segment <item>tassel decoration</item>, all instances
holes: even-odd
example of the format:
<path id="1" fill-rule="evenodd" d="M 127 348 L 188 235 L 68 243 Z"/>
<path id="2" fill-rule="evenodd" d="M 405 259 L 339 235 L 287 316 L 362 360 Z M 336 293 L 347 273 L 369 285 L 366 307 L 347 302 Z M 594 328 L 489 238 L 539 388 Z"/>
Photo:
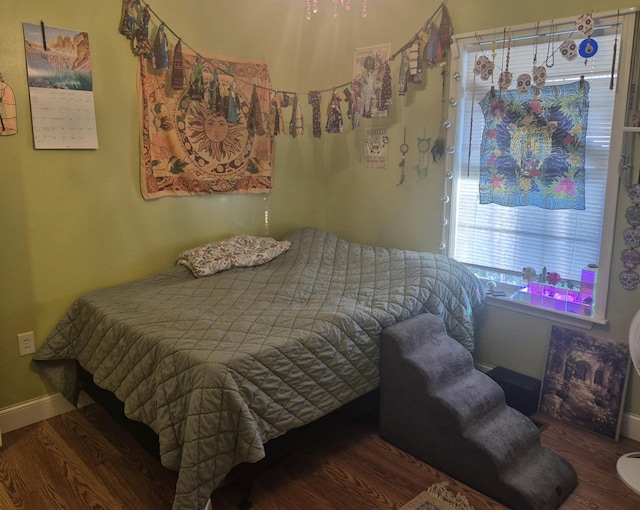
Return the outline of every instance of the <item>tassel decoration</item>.
<path id="1" fill-rule="evenodd" d="M 148 37 L 148 26 L 150 18 L 150 12 L 148 6 L 145 6 L 142 12 L 142 20 L 140 25 L 136 31 L 134 40 L 133 41 L 133 51 L 136 56 L 140 56 L 147 57 L 151 52 L 151 48 Z"/>
<path id="2" fill-rule="evenodd" d="M 452 42 L 453 30 L 451 19 L 445 4 L 442 4 L 442 15 L 438 32 L 439 44 L 443 52 L 449 50 Z"/>
<path id="3" fill-rule="evenodd" d="M 354 130 L 360 127 L 361 115 L 360 101 L 361 97 L 361 85 L 359 80 L 353 80 L 351 87 L 351 92 L 350 96 L 351 100 L 350 111 L 350 116 L 352 124 L 352 129 Z"/>
<path id="4" fill-rule="evenodd" d="M 384 66 L 384 71 L 382 84 L 380 96 L 381 102 L 380 110 L 387 110 L 392 100 L 392 85 L 391 70 L 388 61 Z"/>
<path id="5" fill-rule="evenodd" d="M 240 119 L 240 113 L 239 103 L 235 89 L 235 81 L 230 85 L 228 92 L 227 118 L 228 122 L 233 124 L 237 124 Z"/>
<path id="6" fill-rule="evenodd" d="M 407 86 L 409 77 L 410 65 L 410 61 L 408 53 L 406 51 L 402 51 L 400 68 L 399 73 L 398 95 L 406 95 L 407 91 Z"/>
<path id="7" fill-rule="evenodd" d="M 322 101 L 320 92 L 314 91 L 308 93 L 308 101 L 312 108 L 312 127 L 313 137 L 320 138 L 322 133 L 321 124 L 321 119 L 320 106 Z"/>
<path id="8" fill-rule="evenodd" d="M 249 132 L 261 136 L 265 135 L 266 133 L 263 122 L 262 112 L 256 86 L 254 84 L 251 100 L 250 107 L 248 115 L 247 124 Z"/>
<path id="9" fill-rule="evenodd" d="M 138 27 L 136 10 L 140 8 L 139 0 L 123 0 L 123 8 L 122 17 L 119 29 L 120 33 L 130 40 L 136 39 L 135 38 Z"/>
<path id="10" fill-rule="evenodd" d="M 181 40 L 178 40 L 174 48 L 173 56 L 172 75 L 172 88 L 175 90 L 182 90 L 184 87 L 184 61 L 182 51 L 182 45 Z"/>
<path id="11" fill-rule="evenodd" d="M 152 55 L 152 64 L 155 69 L 166 70 L 169 68 L 168 43 L 167 37 L 164 30 L 166 25 L 162 22 L 157 31 L 154 43 Z"/>
<path id="12" fill-rule="evenodd" d="M 409 69 L 410 79 L 411 83 L 418 84 L 422 83 L 422 73 L 421 64 L 422 60 L 419 56 L 419 44 L 417 40 L 409 47 Z"/>
<path id="13" fill-rule="evenodd" d="M 289 127 L 289 132 L 292 137 L 295 138 L 303 135 L 304 131 L 303 122 L 303 117 L 297 94 L 295 94 L 293 101 L 292 115 Z"/>
<path id="14" fill-rule="evenodd" d="M 276 92 L 272 101 L 272 120 L 273 124 L 271 132 L 275 136 L 284 135 L 284 122 L 283 115 L 281 107 L 281 93 Z"/>
<path id="15" fill-rule="evenodd" d="M 332 97 L 328 107 L 327 114 L 327 118 L 326 131 L 329 133 L 343 133 L 343 119 L 340 105 L 341 99 L 335 89 L 332 93 Z"/>
<path id="16" fill-rule="evenodd" d="M 431 66 L 442 60 L 442 49 L 439 34 L 437 28 L 433 22 L 429 21 L 426 25 L 426 33 L 429 35 L 423 53 L 423 61 L 425 65 Z"/>
<path id="17" fill-rule="evenodd" d="M 191 99 L 200 101 L 204 99 L 204 84 L 203 69 L 200 55 L 196 55 L 191 73 L 190 81 L 189 92 Z"/>
<path id="18" fill-rule="evenodd" d="M 217 114 L 223 114 L 223 109 L 222 96 L 220 91 L 219 78 L 218 73 L 216 69 L 211 80 L 210 81 L 207 93 L 207 103 L 210 110 Z"/>

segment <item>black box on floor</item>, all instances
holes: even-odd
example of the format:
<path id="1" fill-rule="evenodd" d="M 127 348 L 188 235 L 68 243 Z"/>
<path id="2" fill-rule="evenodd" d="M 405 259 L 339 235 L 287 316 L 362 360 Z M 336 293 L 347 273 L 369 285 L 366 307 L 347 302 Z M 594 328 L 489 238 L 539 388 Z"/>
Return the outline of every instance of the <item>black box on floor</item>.
<path id="1" fill-rule="evenodd" d="M 526 416 L 530 416 L 537 412 L 541 387 L 541 381 L 532 377 L 527 376 L 499 366 L 486 373 L 490 377 L 500 385 L 504 392 L 507 405 L 519 411 Z"/>

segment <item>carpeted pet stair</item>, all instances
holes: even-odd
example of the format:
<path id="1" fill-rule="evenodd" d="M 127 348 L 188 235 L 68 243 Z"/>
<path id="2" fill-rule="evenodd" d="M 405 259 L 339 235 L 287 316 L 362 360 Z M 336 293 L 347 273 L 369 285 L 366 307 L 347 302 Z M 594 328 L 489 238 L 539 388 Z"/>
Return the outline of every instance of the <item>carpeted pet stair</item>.
<path id="1" fill-rule="evenodd" d="M 540 444 L 540 432 L 530 419 L 505 404 L 504 392 L 494 380 L 474 368 L 472 356 L 463 346 L 448 336 L 443 322 L 432 314 L 422 314 L 384 329 L 381 340 L 380 435 L 384 439 L 443 472 L 515 510 L 544 510 L 557 508 L 578 484 L 574 467 L 554 451 Z"/>

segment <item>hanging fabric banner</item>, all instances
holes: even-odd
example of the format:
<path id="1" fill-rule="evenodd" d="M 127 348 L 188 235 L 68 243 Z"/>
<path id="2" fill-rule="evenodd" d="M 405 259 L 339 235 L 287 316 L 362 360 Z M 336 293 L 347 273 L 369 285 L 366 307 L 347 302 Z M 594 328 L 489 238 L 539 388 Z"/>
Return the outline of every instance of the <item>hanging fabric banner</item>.
<path id="1" fill-rule="evenodd" d="M 271 97 L 271 85 L 266 62 L 261 60 L 221 57 L 181 51 L 182 65 L 187 86 L 179 90 L 174 89 L 172 73 L 155 69 L 148 59 L 139 59 L 139 91 L 141 107 L 142 151 L 141 185 L 143 196 L 148 199 L 165 196 L 231 193 L 269 193 L 273 187 L 274 145 L 273 135 L 255 127 L 263 125 L 262 112 L 270 111 Z M 230 110 L 234 116 L 230 121 Z"/>
<path id="2" fill-rule="evenodd" d="M 589 86 L 588 82 L 582 81 L 564 85 L 526 88 L 501 92 L 490 91 L 480 102 L 485 121 L 481 144 L 480 173 L 480 204 L 494 203 L 505 206 L 521 206 L 532 205 L 547 209 L 585 209 L 585 148 L 587 127 Z"/>

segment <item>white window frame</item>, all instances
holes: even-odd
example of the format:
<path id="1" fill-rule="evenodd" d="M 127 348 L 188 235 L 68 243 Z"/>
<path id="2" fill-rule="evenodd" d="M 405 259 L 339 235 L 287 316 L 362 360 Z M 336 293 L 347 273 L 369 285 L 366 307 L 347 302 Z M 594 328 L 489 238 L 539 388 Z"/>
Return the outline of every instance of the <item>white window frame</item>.
<path id="1" fill-rule="evenodd" d="M 597 298 L 591 317 L 544 308 L 506 298 L 488 297 L 489 302 L 493 305 L 577 326 L 589 328 L 595 323 L 606 324 L 606 310 L 612 262 L 612 253 L 619 184 L 619 164 L 623 148 L 624 136 L 635 136 L 623 131 L 626 119 L 630 76 L 632 72 L 632 61 L 635 14 L 640 8 L 636 7 L 593 14 L 593 18 L 614 24 L 619 19 L 621 23 L 617 49 L 619 56 L 615 71 L 613 125 L 610 147 L 606 193 L 598 275 Z M 451 103 L 464 95 L 464 80 L 455 78 L 462 72 L 464 49 L 469 45 L 476 45 L 479 37 L 486 42 L 496 38 L 496 32 L 502 39 L 503 27 L 478 32 L 455 35 L 451 50 L 449 97 L 450 101 L 448 118 L 452 125 L 447 131 L 447 151 L 446 172 L 453 177 L 445 192 L 455 198 L 457 177 L 466 169 L 467 155 L 463 153 L 464 136 L 469 137 L 469 124 L 472 119 L 465 119 L 464 108 L 458 108 Z M 450 202 L 445 209 L 445 217 L 443 221 L 443 251 L 450 255 L 454 253 L 456 213 Z M 544 23 L 531 23 L 510 28 L 512 37 L 535 37 L 536 32 Z M 551 20 L 545 23 L 558 26 L 575 24 L 576 17 Z M 482 97 L 475 97 L 476 103 Z M 448 245 L 444 242 L 448 237 Z M 563 58 L 558 54 L 556 58 Z"/>

